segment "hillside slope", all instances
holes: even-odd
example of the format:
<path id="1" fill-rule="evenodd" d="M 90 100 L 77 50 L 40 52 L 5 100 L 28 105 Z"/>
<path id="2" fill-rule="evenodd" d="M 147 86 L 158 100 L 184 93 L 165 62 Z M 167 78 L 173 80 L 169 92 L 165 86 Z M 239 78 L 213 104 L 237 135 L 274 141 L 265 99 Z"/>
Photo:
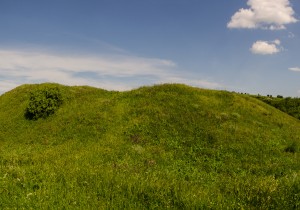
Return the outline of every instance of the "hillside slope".
<path id="1" fill-rule="evenodd" d="M 256 98 L 278 109 L 300 120 L 300 98 L 294 98 L 288 97 L 284 98 L 281 96 L 275 98 L 268 96 L 270 97 L 264 96 L 253 96 Z"/>
<path id="2" fill-rule="evenodd" d="M 300 121 L 291 117 L 260 101 L 248 96 L 221 91 L 206 90 L 180 85 L 168 84 L 141 88 L 126 92 L 114 92 L 88 87 L 70 87 L 55 84 L 23 85 L 1 96 L 0 97 L 0 208 L 98 208 L 102 209 L 113 208 L 139 209 L 156 208 L 185 208 L 189 209 L 198 208 L 268 208 L 281 209 L 300 208 L 300 160 L 298 152 L 298 146 L 300 142 Z M 65 98 L 63 105 L 52 115 L 45 119 L 28 120 L 24 115 L 29 102 L 30 92 L 45 87 L 59 87 Z"/>

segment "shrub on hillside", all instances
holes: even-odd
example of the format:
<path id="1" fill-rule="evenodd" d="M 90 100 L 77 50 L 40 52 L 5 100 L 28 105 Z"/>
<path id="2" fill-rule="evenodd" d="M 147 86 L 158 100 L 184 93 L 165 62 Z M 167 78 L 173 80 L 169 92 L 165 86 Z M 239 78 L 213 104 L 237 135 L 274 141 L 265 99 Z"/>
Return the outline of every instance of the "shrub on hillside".
<path id="1" fill-rule="evenodd" d="M 46 88 L 39 89 L 31 92 L 28 106 L 27 106 L 25 115 L 27 119 L 31 119 L 35 120 L 41 118 L 45 118 L 52 114 L 56 113 L 55 112 L 63 102 L 63 97 L 61 92 L 56 86 L 55 88 L 45 87 Z"/>

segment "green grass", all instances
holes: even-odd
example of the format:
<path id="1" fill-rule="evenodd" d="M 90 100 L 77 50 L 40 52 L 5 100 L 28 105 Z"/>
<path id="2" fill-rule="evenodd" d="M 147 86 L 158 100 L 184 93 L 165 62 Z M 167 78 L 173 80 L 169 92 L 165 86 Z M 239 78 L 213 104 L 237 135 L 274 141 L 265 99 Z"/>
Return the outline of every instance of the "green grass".
<path id="1" fill-rule="evenodd" d="M 226 209 L 300 209 L 300 158 L 298 149 L 300 141 L 300 121 L 252 97 L 222 91 L 204 90 L 183 85 L 169 84 L 141 88 L 126 92 L 114 92 L 88 87 L 69 87 L 56 84 L 43 84 L 39 85 L 24 85 L 4 94 L 0 98 L 0 209 Z M 63 105 L 52 115 L 45 119 L 29 120 L 25 118 L 25 110 L 29 103 L 30 91 L 47 87 L 58 87 L 65 97 Z"/>

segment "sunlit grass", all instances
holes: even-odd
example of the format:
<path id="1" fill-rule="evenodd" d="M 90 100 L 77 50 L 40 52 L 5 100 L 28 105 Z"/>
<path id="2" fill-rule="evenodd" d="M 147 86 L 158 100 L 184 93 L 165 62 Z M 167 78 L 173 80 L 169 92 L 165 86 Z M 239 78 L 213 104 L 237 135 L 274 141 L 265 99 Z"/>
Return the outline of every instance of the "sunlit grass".
<path id="1" fill-rule="evenodd" d="M 129 92 L 111 92 L 88 87 L 67 87 L 54 84 L 44 84 L 39 86 L 59 87 L 68 98 L 63 105 L 52 115 L 45 119 L 27 120 L 24 116 L 30 93 L 38 85 L 26 85 L 0 96 L 0 209 L 168 209 L 300 209 L 300 163 L 298 151 L 300 125 L 299 121 L 253 98 L 223 91 L 204 90 L 181 85 L 164 85 L 140 88 Z"/>

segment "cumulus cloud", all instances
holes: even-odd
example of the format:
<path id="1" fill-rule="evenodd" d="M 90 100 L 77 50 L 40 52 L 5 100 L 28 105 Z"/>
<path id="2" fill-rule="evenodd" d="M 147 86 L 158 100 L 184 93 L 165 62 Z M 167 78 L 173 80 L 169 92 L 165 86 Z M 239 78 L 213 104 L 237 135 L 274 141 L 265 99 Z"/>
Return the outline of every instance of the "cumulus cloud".
<path id="1" fill-rule="evenodd" d="M 280 46 L 281 43 L 280 40 L 276 39 L 276 40 L 270 42 L 266 41 L 256 41 L 252 46 L 250 49 L 250 50 L 253 54 L 268 55 L 279 53 L 282 49 Z"/>
<path id="2" fill-rule="evenodd" d="M 202 80 L 197 81 L 192 77 L 188 77 L 182 72 L 178 71 L 176 63 L 170 60 L 155 58 L 148 58 L 131 55 L 124 55 L 120 54 L 110 55 L 91 55 L 79 56 L 63 54 L 45 52 L 37 50 L 0 50 L 0 93 L 7 91 L 21 84 L 28 83 L 53 82 L 69 85 L 88 85 L 103 88 L 110 90 L 128 90 L 143 85 L 148 85 L 156 83 L 169 82 L 180 82 L 188 84 L 194 84 L 202 87 L 213 88 L 217 86 L 216 84 Z M 169 78 L 177 78 L 173 80 Z M 180 81 L 178 78 L 183 78 Z"/>
<path id="3" fill-rule="evenodd" d="M 292 67 L 288 69 L 291 71 L 300 72 L 300 67 Z"/>
<path id="4" fill-rule="evenodd" d="M 248 0 L 247 5 L 250 7 L 246 9 L 242 8 L 238 11 L 232 16 L 230 21 L 227 25 L 228 28 L 243 28 L 252 29 L 259 28 L 263 29 L 276 30 L 285 29 L 285 25 L 297 22 L 298 20 L 294 17 L 295 13 L 293 9 L 290 4 L 289 0 Z"/>

